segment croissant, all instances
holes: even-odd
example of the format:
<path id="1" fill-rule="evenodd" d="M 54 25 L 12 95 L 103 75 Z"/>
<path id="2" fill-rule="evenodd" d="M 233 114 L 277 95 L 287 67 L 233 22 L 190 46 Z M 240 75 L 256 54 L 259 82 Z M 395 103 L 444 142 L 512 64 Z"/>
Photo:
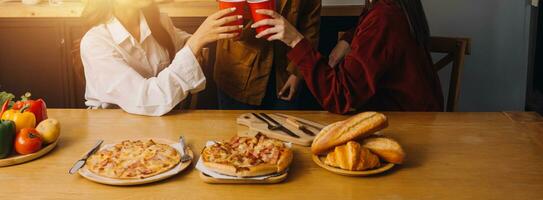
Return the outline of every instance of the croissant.
<path id="1" fill-rule="evenodd" d="M 350 140 L 347 144 L 335 147 L 334 151 L 327 154 L 326 158 L 324 163 L 330 166 L 336 167 L 347 170 L 354 171 L 364 171 L 364 170 L 376 168 L 380 166 L 380 161 L 378 156 L 370 152 L 369 149 L 363 147 L 358 143 Z"/>

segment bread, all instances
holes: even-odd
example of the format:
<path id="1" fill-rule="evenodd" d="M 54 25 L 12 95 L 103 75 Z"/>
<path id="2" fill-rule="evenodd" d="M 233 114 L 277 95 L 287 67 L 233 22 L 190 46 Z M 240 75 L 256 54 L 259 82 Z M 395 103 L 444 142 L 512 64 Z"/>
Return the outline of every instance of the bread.
<path id="1" fill-rule="evenodd" d="M 366 139 L 362 141 L 362 146 L 369 149 L 372 152 L 376 154 L 384 160 L 391 163 L 398 164 L 402 164 L 405 158 L 405 154 L 400 144 L 394 140 L 390 138 L 384 137 L 372 137 Z"/>
<path id="2" fill-rule="evenodd" d="M 325 163 L 327 165 L 347 170 L 354 171 L 362 171 L 375 168 L 380 166 L 379 157 L 372 153 L 367 149 L 362 147 L 359 143 L 350 140 L 347 144 L 335 147 L 334 151 L 327 154 L 324 164 Z"/>
<path id="3" fill-rule="evenodd" d="M 322 154 L 326 152 L 336 146 L 345 144 L 350 141 L 358 138 L 362 138 L 370 135 L 375 132 L 385 128 L 389 125 L 388 124 L 386 116 L 380 113 L 374 112 L 365 112 L 354 116 L 342 122 L 340 122 L 330 126 L 328 129 L 324 129 L 317 135 L 312 144 L 311 149 L 312 153 L 317 155 Z"/>

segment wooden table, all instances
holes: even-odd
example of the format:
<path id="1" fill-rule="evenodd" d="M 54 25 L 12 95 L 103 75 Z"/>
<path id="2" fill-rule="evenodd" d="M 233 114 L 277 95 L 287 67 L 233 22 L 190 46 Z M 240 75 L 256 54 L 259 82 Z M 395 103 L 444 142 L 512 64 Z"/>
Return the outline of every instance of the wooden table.
<path id="1" fill-rule="evenodd" d="M 33 162 L 0 169 L 0 199 L 181 199 L 336 199 L 340 200 L 353 199 L 543 199 L 543 119 L 534 113 L 389 113 L 390 127 L 383 132 L 397 139 L 403 144 L 408 156 L 408 162 L 389 173 L 374 177 L 358 178 L 340 176 L 324 170 L 312 162 L 308 148 L 294 147 L 295 155 L 289 178 L 283 183 L 275 185 L 210 185 L 202 182 L 198 176 L 198 172 L 192 168 L 167 180 L 149 185 L 130 187 L 112 187 L 91 182 L 77 175 L 67 175 L 70 166 L 99 139 L 110 141 L 129 138 L 154 137 L 175 139 L 181 134 L 185 135 L 190 146 L 198 153 L 206 141 L 227 139 L 235 135 L 238 129 L 234 119 L 243 111 L 192 111 L 156 118 L 130 115 L 118 110 L 50 110 L 50 117 L 59 119 L 63 127 L 60 144 L 54 151 L 42 158 Z M 291 114 L 323 123 L 330 123 L 347 117 L 320 112 L 286 112 Z"/>

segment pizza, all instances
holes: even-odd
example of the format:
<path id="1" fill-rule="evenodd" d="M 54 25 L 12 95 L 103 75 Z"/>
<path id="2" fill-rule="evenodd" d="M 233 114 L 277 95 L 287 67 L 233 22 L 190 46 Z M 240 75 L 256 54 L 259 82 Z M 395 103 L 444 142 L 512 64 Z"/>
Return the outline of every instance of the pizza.
<path id="1" fill-rule="evenodd" d="M 202 153 L 203 164 L 209 169 L 221 174 L 240 177 L 251 177 L 267 175 L 285 171 L 291 163 L 293 156 L 291 149 L 283 142 L 278 140 L 268 138 L 260 134 L 255 137 L 235 137 L 227 142 L 218 142 L 210 146 L 205 147 Z"/>
<path id="2" fill-rule="evenodd" d="M 167 171 L 176 166 L 180 161 L 180 155 L 176 149 L 166 144 L 159 144 L 152 140 L 137 140 L 133 141 L 127 140 L 105 149 L 101 150 L 89 157 L 86 164 L 89 170 L 94 173 L 101 176 L 116 179 L 141 179 L 150 177 Z"/>

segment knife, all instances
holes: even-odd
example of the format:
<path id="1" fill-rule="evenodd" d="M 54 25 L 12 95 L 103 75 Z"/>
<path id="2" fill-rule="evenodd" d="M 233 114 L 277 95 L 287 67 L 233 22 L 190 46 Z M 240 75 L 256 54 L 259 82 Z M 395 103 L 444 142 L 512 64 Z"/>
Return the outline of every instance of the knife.
<path id="1" fill-rule="evenodd" d="M 264 113 L 260 113 L 260 115 L 268 121 L 272 123 L 276 126 L 278 130 L 282 131 L 293 137 L 298 138 L 300 138 L 300 136 L 296 135 L 296 134 L 285 127 L 281 124 L 279 123 L 268 115 Z"/>
<path id="2" fill-rule="evenodd" d="M 103 142 L 103 140 L 99 140 L 87 154 L 81 159 L 76 162 L 69 171 L 70 174 L 74 174 L 81 168 L 85 165 L 87 159 L 93 154 L 97 151 Z"/>
<path id="3" fill-rule="evenodd" d="M 278 113 L 274 113 L 274 115 L 281 117 L 285 119 L 291 118 L 296 120 L 297 121 L 301 124 L 307 127 L 311 127 L 316 129 L 320 131 L 321 130 L 324 128 L 320 127 L 314 125 L 295 118 L 284 114 Z"/>
<path id="4" fill-rule="evenodd" d="M 300 130 L 306 134 L 310 136 L 315 136 L 315 134 L 313 132 L 306 128 L 306 126 L 297 120 L 292 118 L 287 118 L 286 121 L 289 124 L 295 127 Z"/>

